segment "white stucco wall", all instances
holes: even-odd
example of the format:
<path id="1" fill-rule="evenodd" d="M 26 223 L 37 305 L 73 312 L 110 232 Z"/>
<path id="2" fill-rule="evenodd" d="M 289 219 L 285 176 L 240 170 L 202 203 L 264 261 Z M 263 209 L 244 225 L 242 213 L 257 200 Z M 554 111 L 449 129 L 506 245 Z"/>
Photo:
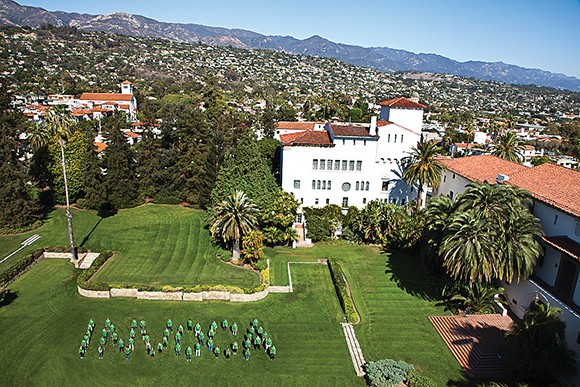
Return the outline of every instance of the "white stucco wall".
<path id="1" fill-rule="evenodd" d="M 533 213 L 536 217 L 540 219 L 541 224 L 546 236 L 566 236 L 580 244 L 580 235 L 576 235 L 575 232 L 576 223 L 578 220 L 574 217 L 541 202 L 535 201 Z M 578 231 L 580 232 L 580 227 Z"/>
<path id="2" fill-rule="evenodd" d="M 537 265 L 534 270 L 534 274 L 547 284 L 551 286 L 555 285 L 557 276 L 558 274 L 561 257 L 562 254 L 558 251 L 550 247 L 547 247 L 542 266 Z"/>
<path id="3" fill-rule="evenodd" d="M 391 108 L 382 106 L 380 112 L 379 119 L 394 122 L 420 135 L 422 127 L 423 110 L 419 109 L 407 109 Z"/>
<path id="4" fill-rule="evenodd" d="M 453 192 L 453 198 L 462 193 L 467 189 L 467 185 L 472 181 L 464 177 L 449 170 L 446 170 L 442 173 L 440 186 L 438 188 L 434 188 L 433 193 L 433 197 L 437 197 L 443 195 L 449 195 Z"/>

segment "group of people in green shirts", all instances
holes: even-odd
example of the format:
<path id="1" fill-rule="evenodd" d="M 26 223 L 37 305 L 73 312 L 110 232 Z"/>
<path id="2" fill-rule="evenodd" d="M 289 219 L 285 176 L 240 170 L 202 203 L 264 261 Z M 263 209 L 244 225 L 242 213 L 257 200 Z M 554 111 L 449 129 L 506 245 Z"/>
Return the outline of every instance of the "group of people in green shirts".
<path id="1" fill-rule="evenodd" d="M 127 343 L 119 337 L 115 326 L 109 318 L 107 318 L 99 340 L 98 352 L 99 360 L 103 358 L 108 339 L 112 339 L 112 346 L 118 346 L 119 352 L 125 354 L 126 360 L 131 360 L 131 354 L 135 349 L 135 339 L 139 327 L 142 341 L 149 356 L 154 359 L 157 353 L 161 353 L 169 348 L 169 338 L 173 331 L 173 323 L 171 319 L 167 321 L 162 340 L 155 348 L 146 329 L 146 321 L 142 318 L 139 323 L 133 317 Z M 244 356 L 247 362 L 250 358 L 251 349 L 258 350 L 262 349 L 267 353 L 271 360 L 275 360 L 276 354 L 276 348 L 272 343 L 272 339 L 259 323 L 258 319 L 254 319 L 241 338 Z M 186 361 L 191 361 L 195 350 L 195 357 L 201 357 L 201 348 L 205 347 L 218 359 L 220 355 L 220 347 L 214 344 L 214 337 L 218 330 L 218 325 L 214 320 L 210 325 L 206 337 L 199 322 L 194 327 L 193 322 L 190 318 L 186 324 L 187 333 L 194 333 L 196 339 L 193 348 L 189 344 L 185 350 Z M 95 325 L 94 320 L 90 319 L 86 332 L 82 340 L 79 349 L 80 358 L 83 359 L 88 349 L 89 344 L 94 333 Z M 174 335 L 174 350 L 177 357 L 181 356 L 184 331 L 184 326 L 180 323 Z M 239 350 L 239 343 L 235 340 L 223 350 L 223 355 L 226 360 L 230 360 L 232 355 L 237 355 Z M 233 337 L 238 337 L 238 326 L 235 321 L 230 327 L 228 320 L 224 319 L 220 324 L 222 331 L 231 333 Z"/>

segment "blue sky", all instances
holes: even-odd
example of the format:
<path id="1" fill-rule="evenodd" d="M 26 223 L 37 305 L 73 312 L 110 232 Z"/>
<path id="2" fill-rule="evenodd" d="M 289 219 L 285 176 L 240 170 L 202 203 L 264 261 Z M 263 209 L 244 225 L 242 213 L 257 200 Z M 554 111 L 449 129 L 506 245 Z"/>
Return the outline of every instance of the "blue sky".
<path id="1" fill-rule="evenodd" d="M 473 60 L 498 61 L 580 77 L 580 0 L 360 0 L 294 0 L 290 1 L 268 0 L 161 0 L 120 1 L 105 0 L 82 2 L 75 0 L 15 0 L 23 5 L 37 6 L 50 10 L 96 14 L 104 14 L 116 11 L 138 14 L 166 22 L 192 23 L 231 28 L 241 28 L 268 35 L 288 35 L 303 39 L 316 34 L 336 42 L 366 46 L 385 46 L 420 53 L 435 53 L 460 61 Z"/>

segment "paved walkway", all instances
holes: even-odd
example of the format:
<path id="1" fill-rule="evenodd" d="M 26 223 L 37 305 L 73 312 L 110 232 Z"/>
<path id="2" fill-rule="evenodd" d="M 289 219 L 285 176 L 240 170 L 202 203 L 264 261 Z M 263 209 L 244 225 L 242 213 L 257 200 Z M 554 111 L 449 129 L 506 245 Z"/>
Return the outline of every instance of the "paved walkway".
<path id="1" fill-rule="evenodd" d="M 361 377 L 365 375 L 363 368 L 363 366 L 365 363 L 364 357 L 361 350 L 360 345 L 356 337 L 352 324 L 348 323 L 341 323 L 343 328 L 347 344 L 355 370 L 357 376 Z"/>
<path id="2" fill-rule="evenodd" d="M 99 257 L 101 253 L 87 253 L 83 257 L 79 259 L 78 268 L 83 269 L 87 269 L 91 266 L 95 259 Z"/>

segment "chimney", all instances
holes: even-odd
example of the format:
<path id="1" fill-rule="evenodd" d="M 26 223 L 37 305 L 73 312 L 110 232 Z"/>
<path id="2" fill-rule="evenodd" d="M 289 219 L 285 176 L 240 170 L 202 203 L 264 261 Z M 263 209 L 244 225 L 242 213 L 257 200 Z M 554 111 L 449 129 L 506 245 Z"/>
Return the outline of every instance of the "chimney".
<path id="1" fill-rule="evenodd" d="M 377 117 L 376 116 L 372 116 L 369 130 L 369 135 L 374 136 L 376 135 L 377 119 Z"/>

